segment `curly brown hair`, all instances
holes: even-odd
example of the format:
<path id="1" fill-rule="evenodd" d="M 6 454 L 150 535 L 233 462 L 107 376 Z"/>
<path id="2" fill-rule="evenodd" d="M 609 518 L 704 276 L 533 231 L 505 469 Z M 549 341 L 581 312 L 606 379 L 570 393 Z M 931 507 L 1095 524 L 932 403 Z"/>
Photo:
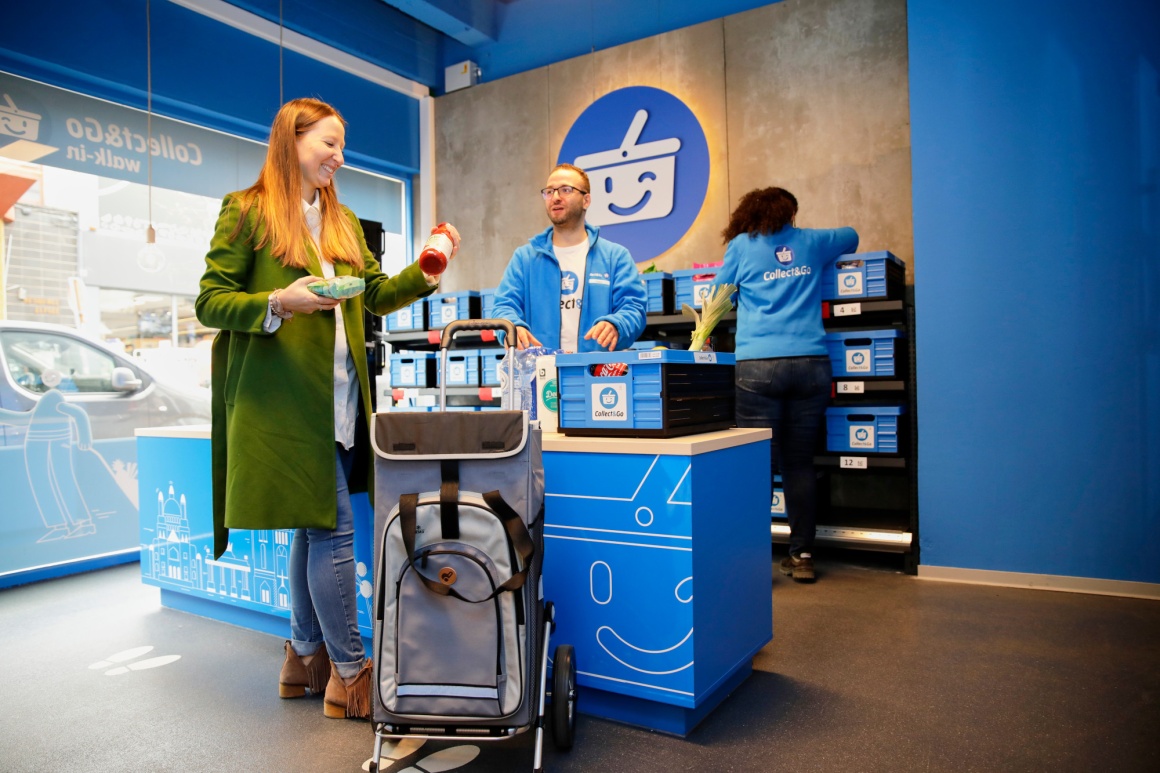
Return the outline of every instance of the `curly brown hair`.
<path id="1" fill-rule="evenodd" d="M 767 235 L 775 233 L 787 225 L 792 224 L 798 210 L 797 198 L 787 190 L 777 187 L 769 187 L 750 191 L 744 195 L 730 217 L 728 225 L 723 232 L 724 242 L 727 243 L 737 236 L 744 233 L 755 233 Z"/>

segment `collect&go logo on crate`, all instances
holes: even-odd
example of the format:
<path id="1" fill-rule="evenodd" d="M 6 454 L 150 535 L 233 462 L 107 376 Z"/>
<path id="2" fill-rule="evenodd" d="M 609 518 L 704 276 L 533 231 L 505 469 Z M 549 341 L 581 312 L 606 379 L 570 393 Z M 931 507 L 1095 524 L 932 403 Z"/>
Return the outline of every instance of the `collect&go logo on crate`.
<path id="1" fill-rule="evenodd" d="M 581 167 L 590 177 L 592 199 L 586 222 L 601 227 L 602 236 L 627 248 L 637 263 L 655 258 L 677 243 L 694 223 L 704 202 L 709 180 L 709 152 L 704 133 L 693 111 L 673 95 L 656 88 L 639 86 L 617 90 L 598 99 L 576 119 L 562 145 L 558 161 Z"/>
<path id="2" fill-rule="evenodd" d="M 625 402 L 626 391 L 624 383 L 614 384 L 594 384 L 592 388 L 592 419 L 607 421 L 625 421 L 627 417 Z"/>

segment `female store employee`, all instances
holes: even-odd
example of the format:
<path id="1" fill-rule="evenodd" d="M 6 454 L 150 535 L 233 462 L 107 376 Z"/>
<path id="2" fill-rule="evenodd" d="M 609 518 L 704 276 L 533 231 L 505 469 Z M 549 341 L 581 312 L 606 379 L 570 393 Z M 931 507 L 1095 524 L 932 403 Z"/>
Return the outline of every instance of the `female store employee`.
<path id="1" fill-rule="evenodd" d="M 327 717 L 367 717 L 370 712 L 371 667 L 358 630 L 351 493 L 368 490 L 370 472 L 368 441 L 370 393 L 363 324 L 364 309 L 383 315 L 433 291 L 437 281 L 412 264 L 392 278 L 384 274 L 368 248 L 357 216 L 338 201 L 333 177 L 344 162 L 345 123 L 334 107 L 314 99 L 296 99 L 281 107 L 271 127 L 268 151 L 257 181 L 246 190 L 226 195 L 208 253 L 196 305 L 198 320 L 220 330 L 213 344 L 213 465 L 215 558 L 225 550 L 229 529 L 295 529 L 290 554 L 291 630 L 278 690 L 285 699 L 325 691 L 324 712 Z M 334 276 L 363 278 L 366 291 L 342 301 L 314 294 L 307 284 Z"/>
<path id="2" fill-rule="evenodd" d="M 742 197 L 723 234 L 728 246 L 716 282 L 737 284 L 736 383 L 736 422 L 739 427 L 771 427 L 771 471 L 782 476 L 790 534 L 789 556 L 781 561 L 780 571 L 801 583 L 815 580 L 812 552 L 816 528 L 816 480 L 812 462 L 819 425 L 830 396 L 832 372 L 825 344 L 821 313 L 821 283 L 823 270 L 840 256 L 858 249 L 858 235 L 852 228 L 802 229 L 794 226 L 799 203 L 789 191 L 774 187 L 750 191 Z"/>

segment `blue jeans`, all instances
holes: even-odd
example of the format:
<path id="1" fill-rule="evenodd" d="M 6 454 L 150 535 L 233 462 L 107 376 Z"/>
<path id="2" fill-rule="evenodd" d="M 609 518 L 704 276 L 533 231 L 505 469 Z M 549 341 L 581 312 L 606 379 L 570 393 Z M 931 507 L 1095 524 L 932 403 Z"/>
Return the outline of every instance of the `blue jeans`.
<path id="1" fill-rule="evenodd" d="M 812 551 L 816 530 L 817 484 L 813 461 L 819 430 L 831 393 L 832 366 L 827 356 L 803 356 L 738 361 L 736 365 L 736 422 L 738 427 L 767 427 L 772 430 L 771 449 L 771 471 L 774 476 L 781 474 L 790 531 L 790 554 Z"/>
<path id="2" fill-rule="evenodd" d="M 290 553 L 291 646 L 300 657 L 312 654 L 324 644 L 340 676 L 347 678 L 357 675 L 365 660 L 364 647 L 357 623 L 358 588 L 356 582 L 353 549 L 353 513 L 348 486 L 348 479 L 353 461 L 353 453 L 336 444 L 337 520 L 335 529 L 297 529 L 294 533 Z"/>

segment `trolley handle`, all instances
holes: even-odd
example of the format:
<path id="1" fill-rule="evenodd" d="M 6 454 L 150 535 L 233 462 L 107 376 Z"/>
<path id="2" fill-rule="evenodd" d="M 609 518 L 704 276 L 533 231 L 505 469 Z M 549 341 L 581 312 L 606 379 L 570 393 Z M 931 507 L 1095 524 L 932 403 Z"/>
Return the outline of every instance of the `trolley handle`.
<path id="1" fill-rule="evenodd" d="M 504 346 L 507 353 L 508 389 L 515 389 L 514 351 L 516 336 L 515 326 L 507 319 L 456 319 L 446 325 L 441 336 L 438 367 L 440 376 L 439 407 L 441 412 L 446 410 L 447 367 L 448 350 L 456 333 L 462 331 L 500 330 L 505 334 Z"/>
<path id="2" fill-rule="evenodd" d="M 515 327 L 508 319 L 457 319 L 448 323 L 443 330 L 440 343 L 440 349 L 449 349 L 456 332 L 464 331 L 501 330 L 505 335 L 505 348 L 512 348 L 516 336 Z"/>

